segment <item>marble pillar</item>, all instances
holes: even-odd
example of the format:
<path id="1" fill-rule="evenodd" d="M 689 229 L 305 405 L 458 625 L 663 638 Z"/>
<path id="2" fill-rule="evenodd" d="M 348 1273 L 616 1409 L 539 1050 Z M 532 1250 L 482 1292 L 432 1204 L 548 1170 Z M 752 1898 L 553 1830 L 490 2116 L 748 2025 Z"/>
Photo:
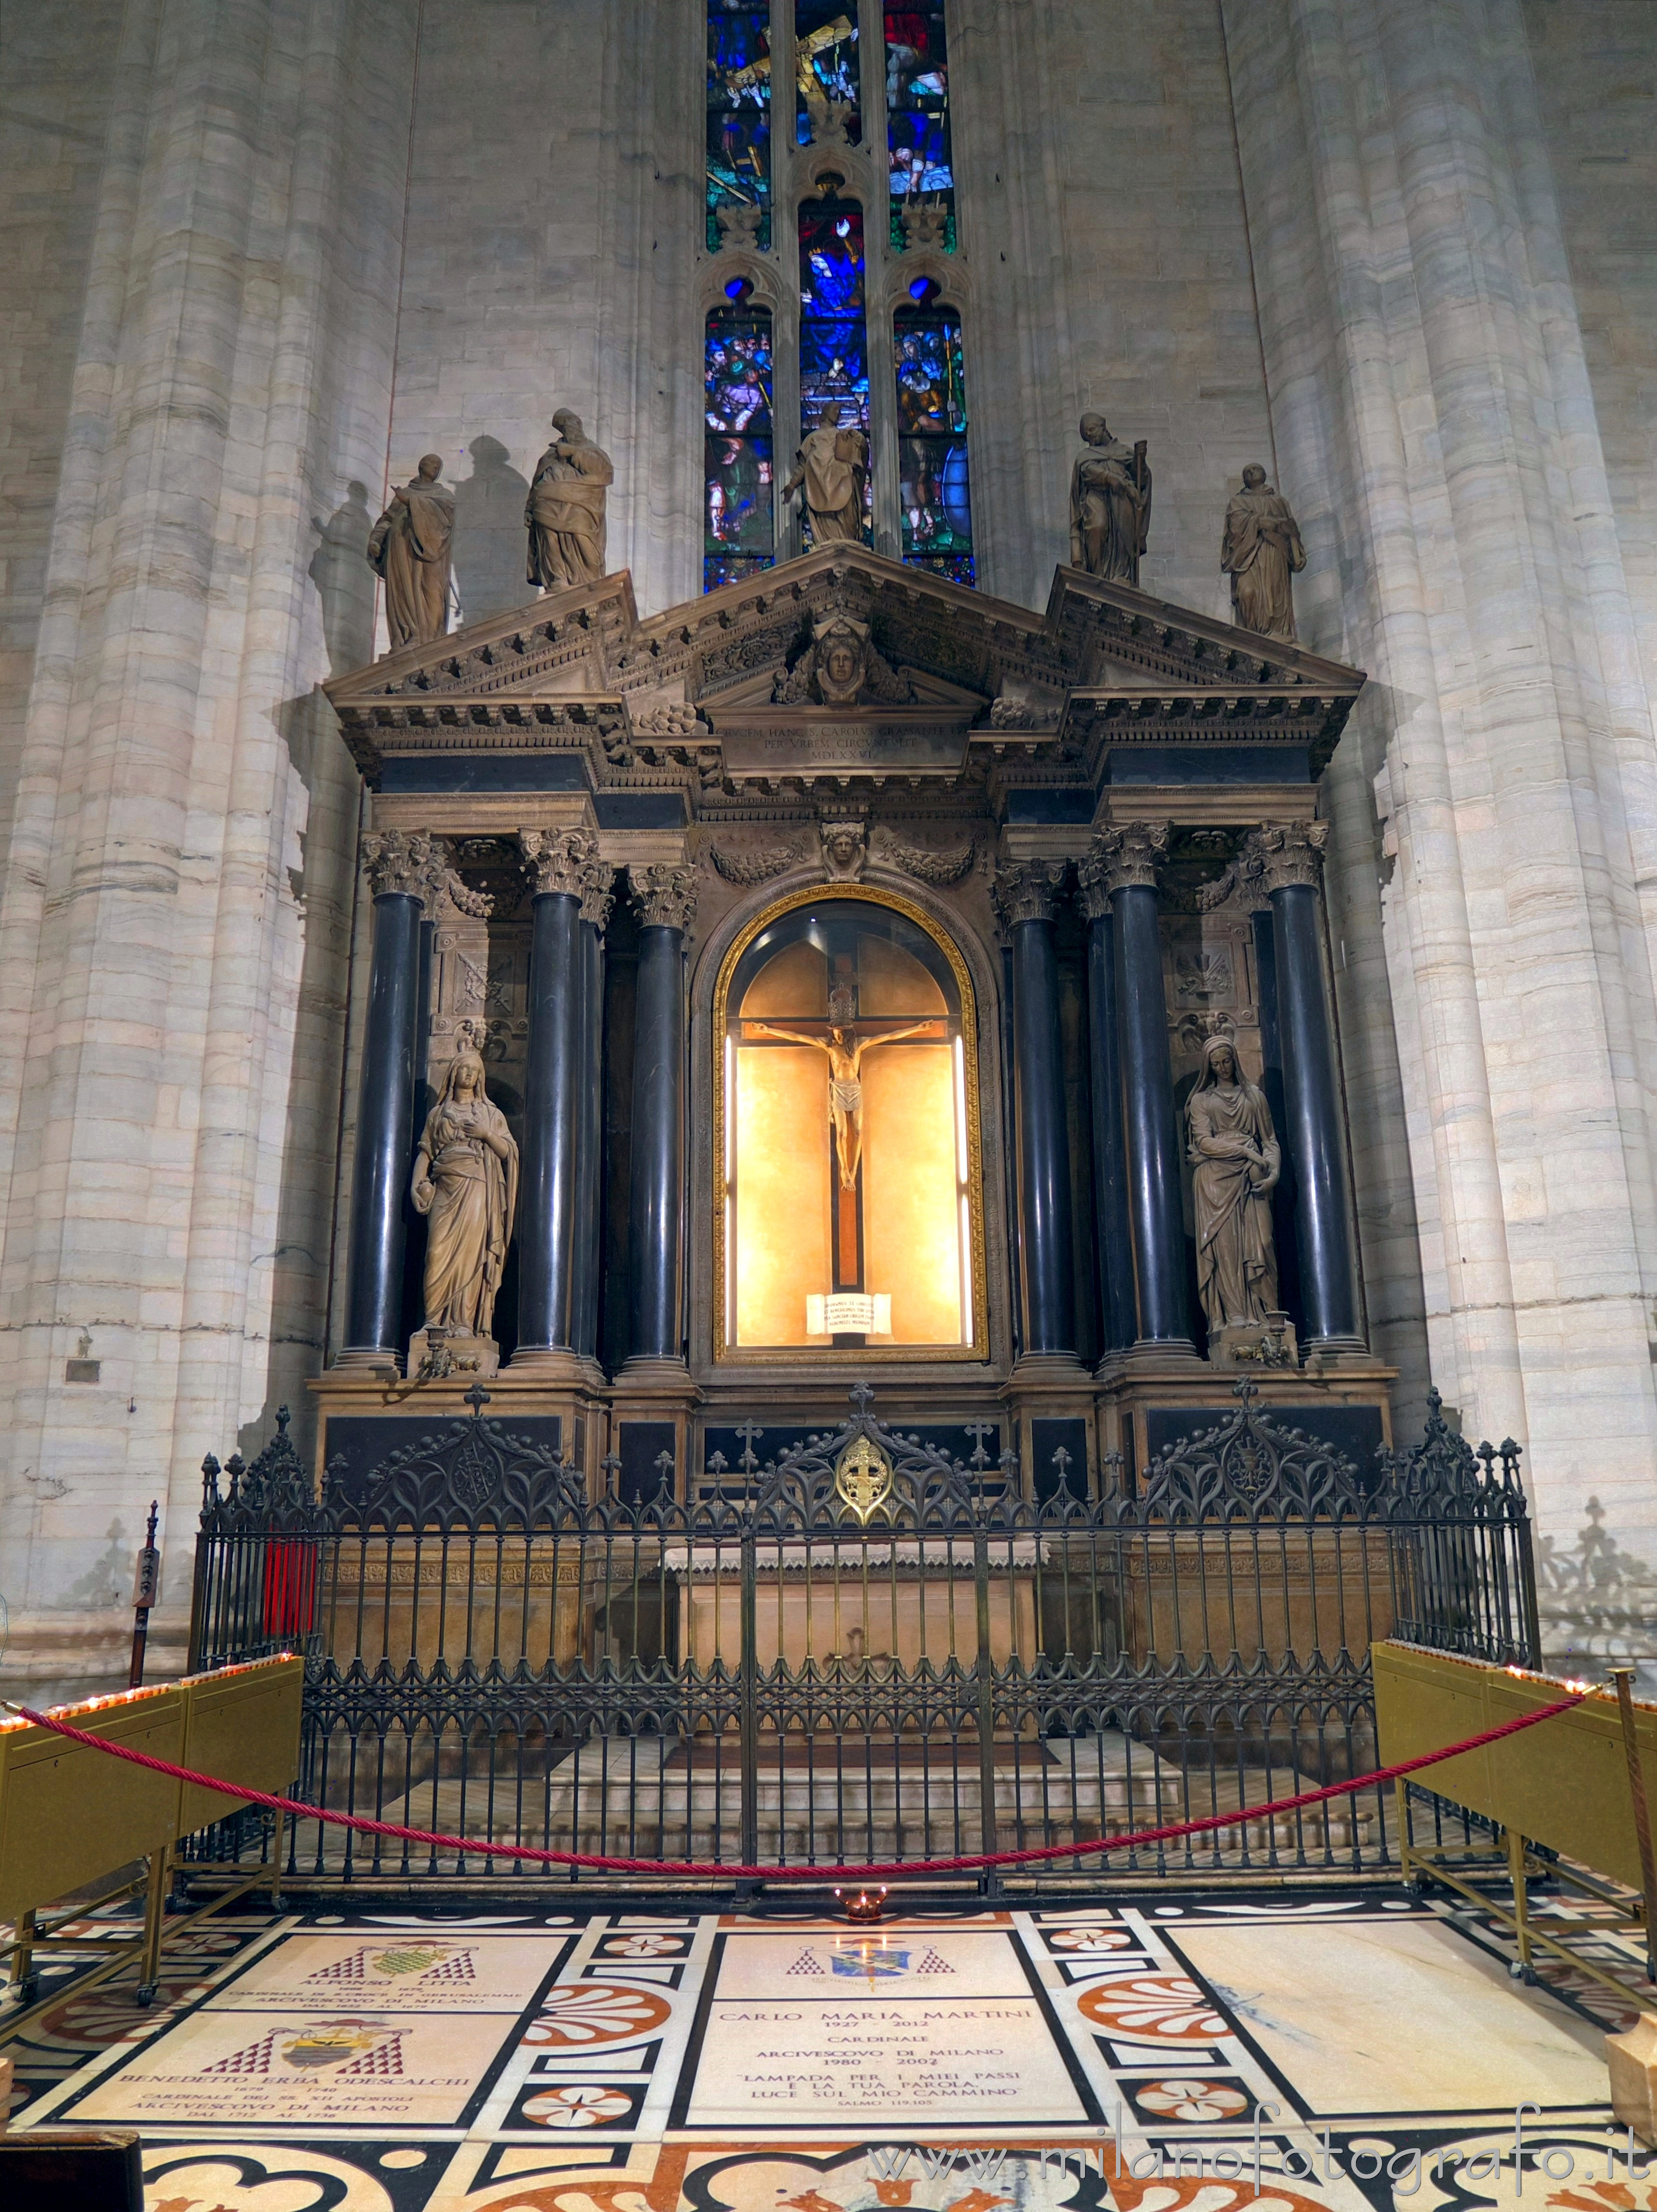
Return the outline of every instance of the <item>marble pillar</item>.
<path id="1" fill-rule="evenodd" d="M 351 1197 L 344 1343 L 335 1364 L 344 1367 L 395 1368 L 399 1358 L 408 1178 L 413 1155 L 413 1096 L 419 999 L 421 934 L 445 866 L 436 841 L 417 833 L 391 831 L 367 835 L 362 846 L 374 903 L 373 949 L 367 1012 L 363 1031 Z"/>
<path id="2" fill-rule="evenodd" d="M 598 864 L 596 839 L 586 830 L 522 830 L 518 836 L 532 890 L 532 935 L 521 1191 L 519 1211 L 520 1294 L 518 1343 L 510 1364 L 580 1375 L 581 1280 L 585 1270 L 587 1225 L 582 1206 L 581 1135 L 588 1082 L 582 1060 L 583 1020 L 588 994 L 582 908 L 590 893 Z"/>
<path id="3" fill-rule="evenodd" d="M 1120 1030 L 1116 972 L 1115 925 L 1102 858 L 1095 853 L 1084 860 L 1078 870 L 1080 899 L 1087 921 L 1087 958 L 1095 1239 L 1102 1340 L 1106 1354 L 1131 1346 L 1138 1333 L 1128 1165 L 1124 1117 Z"/>
<path id="4" fill-rule="evenodd" d="M 1190 1321 L 1180 1171 L 1180 1142 L 1174 1114 L 1157 893 L 1157 872 L 1168 846 L 1167 823 L 1135 822 L 1104 830 L 1085 866 L 1089 896 L 1109 898 L 1112 914 L 1123 1124 L 1137 1322 L 1134 1349 L 1142 1354 L 1194 1355 Z"/>
<path id="5" fill-rule="evenodd" d="M 576 1157 L 577 1214 L 575 1348 L 582 1359 L 596 1364 L 601 1283 L 601 1227 L 604 1170 L 605 967 L 604 934 L 612 902 L 613 868 L 595 860 L 588 870 L 581 903 L 580 951 L 582 994 L 578 1057 L 580 1090 Z"/>
<path id="6" fill-rule="evenodd" d="M 1270 899 L 1279 1041 L 1284 1092 L 1284 1126 L 1280 1134 L 1293 1182 L 1301 1309 L 1300 1337 L 1303 1350 L 1357 1351 L 1366 1350 L 1345 1109 L 1325 956 L 1320 881 L 1328 825 L 1313 823 L 1266 826 L 1252 836 L 1250 860 Z"/>
<path id="7" fill-rule="evenodd" d="M 1541 1538 L 1544 1644 L 1610 1655 L 1648 1648 L 1636 1624 L 1657 1608 L 1657 1375 L 1650 1352 L 1657 1243 L 1657 767 L 1579 296 L 1571 277 L 1522 9 L 1507 0 L 1221 0 L 1281 481 L 1293 484 L 1310 560 L 1299 611 L 1303 641 L 1369 670 L 1373 680 L 1330 773 L 1330 910 L 1378 1352 L 1393 1352 L 1392 1319 L 1410 1298 L 1424 1308 L 1434 1376 L 1470 1435 L 1519 1437 Z M 1383 1172 L 1373 1105 L 1397 1081 L 1410 1178 Z M 1594 339 L 1602 357 L 1624 350 L 1613 325 Z"/>
<path id="8" fill-rule="evenodd" d="M 697 899 L 697 874 L 692 869 L 656 865 L 630 869 L 631 884 L 641 916 L 635 1020 L 629 1237 L 630 1329 L 627 1374 L 663 1368 L 685 1374 L 684 1340 L 685 1000 L 683 947 Z"/>
<path id="9" fill-rule="evenodd" d="M 996 880 L 996 902 L 1011 943 L 1015 1133 L 1019 1205 L 1018 1271 L 1023 1358 L 1075 1359 L 1076 1336 L 1073 1269 L 1072 1199 L 1054 921 L 1056 902 L 1069 867 L 1063 860 L 1028 860 L 1002 867 Z"/>

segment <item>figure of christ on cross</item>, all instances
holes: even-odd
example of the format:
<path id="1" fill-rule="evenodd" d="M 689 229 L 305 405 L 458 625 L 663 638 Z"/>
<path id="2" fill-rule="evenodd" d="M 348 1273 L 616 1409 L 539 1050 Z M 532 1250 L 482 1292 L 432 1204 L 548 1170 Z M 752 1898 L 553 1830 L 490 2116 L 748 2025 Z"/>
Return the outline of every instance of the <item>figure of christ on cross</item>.
<path id="1" fill-rule="evenodd" d="M 860 1070 L 863 1054 L 872 1048 L 923 1035 L 947 1035 L 947 1022 L 935 1016 L 872 1034 L 858 1035 L 859 1024 L 830 1024 L 826 1036 L 816 1036 L 751 1020 L 744 1027 L 757 1035 L 811 1047 L 824 1053 L 829 1063 L 829 1115 L 833 1124 L 842 1189 L 855 1190 L 862 1148 L 862 1095 Z"/>

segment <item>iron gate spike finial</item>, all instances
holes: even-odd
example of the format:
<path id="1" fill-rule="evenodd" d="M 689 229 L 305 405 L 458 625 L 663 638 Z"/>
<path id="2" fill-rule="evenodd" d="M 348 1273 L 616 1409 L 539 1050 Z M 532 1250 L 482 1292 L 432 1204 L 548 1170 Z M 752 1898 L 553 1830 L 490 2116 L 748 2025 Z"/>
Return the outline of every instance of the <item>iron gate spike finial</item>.
<path id="1" fill-rule="evenodd" d="M 874 1395 L 872 1386 L 863 1380 L 859 1380 L 849 1392 L 849 1399 L 861 1415 L 867 1416 Z"/>
<path id="2" fill-rule="evenodd" d="M 482 1407 L 491 1401 L 491 1394 L 482 1388 L 481 1383 L 474 1382 L 465 1395 L 464 1401 L 472 1407 L 474 1419 L 481 1418 Z"/>

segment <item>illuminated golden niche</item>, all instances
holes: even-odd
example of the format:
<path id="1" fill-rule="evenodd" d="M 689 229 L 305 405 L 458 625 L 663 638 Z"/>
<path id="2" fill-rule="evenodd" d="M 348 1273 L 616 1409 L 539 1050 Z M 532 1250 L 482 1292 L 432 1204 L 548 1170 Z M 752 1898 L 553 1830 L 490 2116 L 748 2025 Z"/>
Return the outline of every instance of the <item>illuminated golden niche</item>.
<path id="1" fill-rule="evenodd" d="M 726 956 L 716 988 L 715 1243 L 717 1357 L 983 1357 L 983 1272 L 975 1010 L 969 977 L 958 951 L 911 902 L 875 890 L 795 892 L 748 927 Z"/>

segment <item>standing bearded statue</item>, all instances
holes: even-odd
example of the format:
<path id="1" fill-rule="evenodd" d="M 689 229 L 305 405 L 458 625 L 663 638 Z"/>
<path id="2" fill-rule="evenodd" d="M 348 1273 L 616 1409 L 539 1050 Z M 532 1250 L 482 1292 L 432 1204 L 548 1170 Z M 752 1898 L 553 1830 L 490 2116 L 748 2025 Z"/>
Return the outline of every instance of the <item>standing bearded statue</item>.
<path id="1" fill-rule="evenodd" d="M 832 541 L 861 541 L 863 534 L 863 493 L 868 474 L 868 444 L 857 425 L 842 426 L 839 404 L 831 401 L 822 407 L 817 427 L 804 437 L 796 456 L 795 470 L 783 489 L 785 501 L 802 486 L 813 547 Z"/>
<path id="2" fill-rule="evenodd" d="M 1241 1073 L 1231 1040 L 1219 1036 L 1207 1041 L 1202 1073 L 1186 1103 L 1190 1161 L 1192 1167 L 1199 1292 L 1212 1342 L 1226 1326 L 1261 1321 L 1276 1308 L 1277 1282 L 1270 1194 L 1280 1176 L 1281 1153 L 1265 1097 Z"/>
<path id="3" fill-rule="evenodd" d="M 556 437 L 537 462 L 524 514 L 528 536 L 527 581 L 550 591 L 600 580 L 606 572 L 606 489 L 614 479 L 611 458 L 586 436 L 580 416 L 566 408 L 552 417 Z"/>
<path id="4" fill-rule="evenodd" d="M 1074 465 L 1071 488 L 1071 565 L 1100 579 L 1138 585 L 1140 560 L 1147 550 L 1152 499 L 1152 483 L 1145 441 L 1130 447 L 1111 435 L 1104 416 L 1091 412 L 1082 416 L 1079 426 L 1084 448 Z"/>
<path id="5" fill-rule="evenodd" d="M 393 491 L 390 501 L 371 532 L 367 551 L 369 564 L 385 582 L 387 617 L 393 649 L 434 641 L 445 634 L 455 509 L 454 494 L 439 483 L 442 458 L 430 453 L 420 460 L 415 479 Z"/>
<path id="6" fill-rule="evenodd" d="M 1228 505 L 1221 557 L 1221 570 L 1230 574 L 1234 621 L 1248 629 L 1289 641 L 1295 640 L 1291 578 L 1305 568 L 1307 557 L 1295 519 L 1285 500 L 1267 483 L 1265 469 L 1252 464 L 1244 470 L 1242 487 Z"/>

